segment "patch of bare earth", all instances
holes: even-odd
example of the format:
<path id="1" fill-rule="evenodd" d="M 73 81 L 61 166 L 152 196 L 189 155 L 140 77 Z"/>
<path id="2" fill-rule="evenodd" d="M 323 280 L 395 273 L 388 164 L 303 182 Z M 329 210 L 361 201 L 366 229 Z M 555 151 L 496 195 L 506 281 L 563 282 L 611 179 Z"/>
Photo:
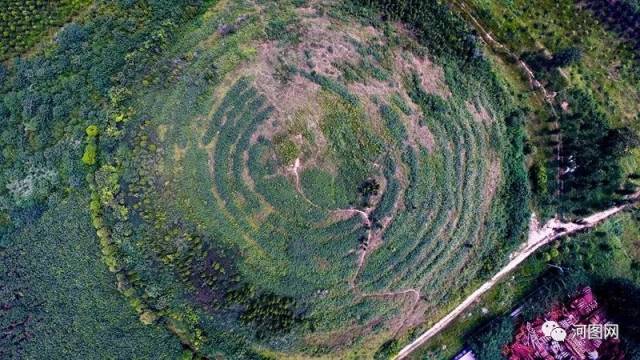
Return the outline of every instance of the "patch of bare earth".
<path id="1" fill-rule="evenodd" d="M 428 93 L 438 95 L 446 99 L 452 95 L 444 80 L 444 72 L 442 68 L 432 63 L 429 59 L 417 56 L 410 52 L 402 51 L 396 51 L 395 56 L 395 68 L 401 70 L 394 73 L 395 81 L 401 83 L 407 78 L 414 74 L 419 77 L 422 88 Z M 435 139 L 428 127 L 420 124 L 422 117 L 422 113 L 418 107 L 412 102 L 404 92 L 400 92 L 401 96 L 405 102 L 412 110 L 412 114 L 407 117 L 408 121 L 407 125 L 409 134 L 408 141 L 416 148 L 419 146 L 426 149 L 431 152 L 435 151 Z"/>
<path id="2" fill-rule="evenodd" d="M 483 214 L 487 212 L 489 207 L 496 192 L 501 178 L 502 171 L 501 167 L 501 163 L 497 155 L 491 153 L 489 163 L 489 167 L 484 177 L 486 179 L 484 183 L 483 192 Z"/>
<path id="3" fill-rule="evenodd" d="M 381 316 L 370 321 L 363 325 L 359 324 L 354 324 L 345 329 L 333 331 L 321 334 L 316 334 L 310 335 L 305 338 L 306 343 L 312 346 L 325 346 L 334 350 L 338 350 L 354 344 L 361 338 L 373 332 L 376 327 L 385 320 Z"/>
<path id="4" fill-rule="evenodd" d="M 284 45 L 271 41 L 260 44 L 257 49 L 258 53 L 257 61 L 246 71 L 255 77 L 255 84 L 259 91 L 266 96 L 269 101 L 275 108 L 274 116 L 256 131 L 252 139 L 252 143 L 260 136 L 270 139 L 277 134 L 287 132 L 289 126 L 303 116 L 306 128 L 313 136 L 313 144 L 306 144 L 313 149 L 310 153 L 316 158 L 303 159 L 305 164 L 322 163 L 321 159 L 326 152 L 326 140 L 320 128 L 322 116 L 322 100 L 320 94 L 320 86 L 298 73 L 293 74 L 286 81 L 276 76 L 283 66 L 291 66 L 309 72 L 314 71 L 319 74 L 337 79 L 339 71 L 334 67 L 333 63 L 359 56 L 353 44 L 349 42 L 345 33 L 337 30 L 329 19 L 324 17 L 308 17 L 301 20 L 301 42 L 295 45 Z M 289 134 L 297 137 L 302 134 Z M 307 9 L 305 13 L 312 12 Z"/>
<path id="5" fill-rule="evenodd" d="M 425 57 L 419 57 L 411 52 L 401 51 L 403 52 L 397 51 L 395 58 L 395 68 L 401 70 L 406 75 L 417 74 L 420 80 L 421 85 L 426 92 L 429 93 L 438 95 L 446 99 L 450 97 L 451 93 L 444 80 L 444 72 L 442 68 L 434 64 L 432 61 Z"/>
<path id="6" fill-rule="evenodd" d="M 492 116 L 485 107 L 479 104 L 467 101 L 465 103 L 467 109 L 471 114 L 474 120 L 488 125 L 494 122 L 494 118 Z"/>

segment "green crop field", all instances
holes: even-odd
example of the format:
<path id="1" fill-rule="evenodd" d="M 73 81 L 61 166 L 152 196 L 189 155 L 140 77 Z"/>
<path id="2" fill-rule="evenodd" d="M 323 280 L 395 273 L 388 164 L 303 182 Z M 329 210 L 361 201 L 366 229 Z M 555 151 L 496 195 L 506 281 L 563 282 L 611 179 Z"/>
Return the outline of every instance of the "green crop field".
<path id="1" fill-rule="evenodd" d="M 469 1 L 469 7 L 527 60 L 538 63 L 543 85 L 558 86 L 558 99 L 571 102 L 571 112 L 534 97 L 514 67 L 485 45 L 458 3 L 427 0 L 305 0 L 4 1 L 0 2 L 0 75 L 0 359 L 298 359 L 307 358 L 354 359 L 387 358 L 448 313 L 511 260 L 510 256 L 526 241 L 533 209 L 543 221 L 557 211 L 572 218 L 624 201 L 638 183 L 637 73 L 624 42 L 584 14 L 584 28 L 600 30 L 584 40 L 582 60 L 565 40 L 555 40 L 556 28 L 538 29 L 544 11 L 522 21 L 531 9 L 524 3 L 502 8 L 497 1 Z M 442 356 L 460 348 L 471 326 L 457 323 L 455 340 L 448 332 L 421 353 Z M 564 165 L 577 167 L 566 176 L 564 192 L 559 192 L 553 176 Z M 553 143 L 562 134 L 568 156 L 553 164 Z M 567 62 L 561 66 L 537 53 L 537 40 Z M 616 62 L 621 81 L 612 81 L 597 70 Z M 549 259 L 542 255 L 524 269 L 536 277 Z M 490 310 L 498 313 L 525 290 L 519 288 Z M 621 49 L 598 57 L 611 35 Z M 568 21 L 568 5 L 557 5 L 559 20 Z M 558 67 L 569 72 L 564 82 L 558 80 Z M 447 351 L 433 350 L 442 344 L 453 346 Z"/>

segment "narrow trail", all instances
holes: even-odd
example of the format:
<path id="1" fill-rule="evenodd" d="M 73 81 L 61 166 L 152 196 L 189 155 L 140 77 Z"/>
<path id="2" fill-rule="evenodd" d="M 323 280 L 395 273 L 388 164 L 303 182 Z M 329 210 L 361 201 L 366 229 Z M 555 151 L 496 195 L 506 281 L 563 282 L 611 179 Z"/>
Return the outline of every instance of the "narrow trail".
<path id="1" fill-rule="evenodd" d="M 418 290 L 413 288 L 391 292 L 381 292 L 377 293 L 359 294 L 363 298 L 392 298 L 400 296 L 404 296 L 410 294 L 412 297 L 411 305 L 407 306 L 410 310 L 404 313 L 399 324 L 396 328 L 393 333 L 393 338 L 404 329 L 409 319 L 412 319 L 414 314 L 417 310 L 420 303 L 421 298 L 421 294 Z"/>
<path id="2" fill-rule="evenodd" d="M 319 206 L 309 199 L 306 196 L 303 191 L 300 183 L 300 179 L 299 170 L 302 166 L 300 158 L 298 157 L 291 166 L 290 166 L 285 169 L 293 174 L 295 181 L 295 187 L 296 191 L 300 194 L 305 201 L 314 207 L 319 208 Z"/>
<path id="3" fill-rule="evenodd" d="M 542 83 L 536 78 L 535 74 L 529 65 L 510 49 L 503 44 L 494 39 L 490 33 L 471 12 L 463 0 L 451 0 L 451 3 L 470 21 L 473 26 L 480 34 L 485 43 L 497 54 L 503 57 L 507 62 L 516 63 L 518 68 L 528 80 L 529 86 L 538 92 L 542 98 L 549 106 L 553 115 L 554 121 L 554 129 L 560 129 L 559 118 L 555 108 L 555 98 L 557 94 L 555 91 L 548 91 Z M 562 146 L 562 139 L 559 132 L 555 136 L 557 143 L 555 147 L 555 159 L 558 165 L 555 176 L 556 186 L 555 196 L 559 198 L 563 189 L 563 183 L 560 165 Z"/>
<path id="4" fill-rule="evenodd" d="M 523 73 L 527 78 L 531 88 L 538 91 L 544 100 L 552 107 L 552 110 L 555 115 L 554 101 L 556 93 L 548 91 L 536 77 L 530 66 L 511 50 L 504 45 L 493 38 L 492 36 L 483 26 L 471 12 L 463 1 L 459 0 L 452 0 L 451 3 L 463 13 L 478 31 L 485 42 L 495 52 L 502 55 L 511 62 L 516 63 Z"/>
<path id="5" fill-rule="evenodd" d="M 406 294 L 411 293 L 415 296 L 413 297 L 420 298 L 420 292 L 414 289 L 406 289 L 406 290 L 395 292 L 388 292 L 374 293 L 362 295 L 362 297 L 393 297 Z"/>
<path id="6" fill-rule="evenodd" d="M 349 208 L 347 209 L 339 209 L 333 210 L 330 212 L 335 213 L 346 213 L 351 215 L 354 214 L 361 216 L 363 220 L 363 223 L 368 226 L 372 226 L 369 218 L 369 214 L 367 212 L 357 209 L 353 208 Z"/>
<path id="7" fill-rule="evenodd" d="M 349 284 L 356 293 L 359 293 L 355 284 L 357 278 L 364 264 L 367 253 L 367 249 L 366 246 L 371 242 L 373 235 L 372 224 L 368 212 L 354 208 L 349 208 L 347 209 L 339 209 L 331 210 L 330 213 L 337 214 L 346 214 L 350 217 L 356 215 L 361 217 L 363 225 L 368 229 L 365 247 L 360 249 L 357 262 L 357 268 L 354 276 L 349 280 Z M 296 158 L 293 164 L 287 168 L 287 171 L 291 172 L 295 180 L 295 188 L 302 198 L 311 205 L 319 209 L 319 206 L 306 197 L 300 183 L 299 170 L 302 166 L 300 158 Z"/>
<path id="8" fill-rule="evenodd" d="M 376 247 L 373 240 L 380 240 L 381 235 L 385 228 L 375 231 L 372 226 L 369 212 L 371 209 L 362 210 L 354 208 L 348 208 L 346 209 L 339 209 L 331 210 L 330 213 L 337 214 L 345 214 L 350 217 L 353 216 L 360 216 L 363 224 L 367 230 L 366 244 L 362 244 L 359 246 L 356 270 L 352 278 L 347 282 L 357 298 L 387 298 L 396 297 L 408 294 L 412 294 L 413 299 L 410 308 L 412 309 L 407 313 L 403 314 L 402 320 L 400 325 L 395 331 L 396 334 L 403 329 L 407 321 L 415 312 L 419 304 L 421 295 L 418 289 L 411 288 L 397 291 L 393 291 L 374 293 L 362 293 L 357 285 L 357 279 L 365 265 L 366 259 L 370 249 L 369 246 L 372 245 L 371 250 Z M 301 166 L 300 158 L 296 158 L 293 164 L 287 169 L 293 174 L 295 181 L 295 186 L 296 190 L 302 197 L 306 201 L 314 207 L 319 206 L 307 198 L 300 184 L 299 173 Z"/>
<path id="9" fill-rule="evenodd" d="M 430 339 L 441 331 L 499 281 L 540 248 L 559 238 L 592 228 L 603 221 L 635 204 L 640 198 L 640 191 L 628 198 L 628 203 L 595 213 L 582 219 L 581 223 L 564 222 L 556 218 L 551 219 L 544 226 L 539 227 L 534 214 L 532 217 L 527 242 L 521 245 L 519 249 L 510 256 L 510 261 L 489 280 L 472 293 L 461 303 L 429 329 L 401 350 L 394 359 L 398 360 L 405 358 Z"/>
<path id="10" fill-rule="evenodd" d="M 301 166 L 301 163 L 300 158 L 296 158 L 293 165 L 291 165 L 291 170 L 289 170 L 293 173 L 295 180 L 295 187 L 297 192 L 304 196 L 304 195 L 301 189 L 299 172 L 298 171 Z"/>
<path id="11" fill-rule="evenodd" d="M 345 213 L 352 216 L 356 215 L 361 217 L 363 221 L 363 225 L 368 228 L 367 233 L 366 244 L 361 244 L 358 253 L 357 267 L 354 275 L 349 281 L 349 285 L 355 292 L 359 294 L 356 284 L 357 277 L 358 277 L 364 265 L 367 254 L 368 253 L 367 248 L 368 244 L 370 243 L 373 236 L 373 231 L 371 228 L 371 221 L 367 212 L 358 209 L 351 208 L 347 209 L 339 209 L 330 211 L 333 213 Z"/>
<path id="12" fill-rule="evenodd" d="M 421 295 L 418 289 L 412 288 L 402 290 L 372 293 L 362 293 L 357 285 L 357 279 L 365 265 L 367 255 L 369 254 L 369 250 L 375 249 L 374 241 L 371 241 L 376 237 L 380 238 L 381 234 L 384 229 L 374 232 L 368 212 L 357 209 L 339 209 L 331 211 L 334 213 L 346 213 L 352 215 L 358 215 L 363 219 L 363 223 L 368 229 L 366 243 L 359 251 L 356 270 L 353 276 L 348 282 L 355 295 L 361 298 L 389 298 L 412 294 L 413 299 L 410 307 L 410 311 L 406 312 L 402 315 L 402 319 L 399 326 L 395 329 L 394 334 L 396 334 L 402 330 L 406 324 L 408 319 L 411 319 L 418 307 Z"/>

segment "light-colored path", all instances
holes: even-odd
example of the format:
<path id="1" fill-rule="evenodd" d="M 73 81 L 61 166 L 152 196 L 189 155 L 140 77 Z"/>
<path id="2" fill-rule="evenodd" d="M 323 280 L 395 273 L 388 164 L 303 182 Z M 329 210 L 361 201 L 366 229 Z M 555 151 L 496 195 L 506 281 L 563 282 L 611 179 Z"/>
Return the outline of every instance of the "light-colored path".
<path id="1" fill-rule="evenodd" d="M 620 212 L 633 204 L 631 201 L 630 203 L 618 206 L 596 213 L 583 219 L 580 224 L 563 222 L 556 218 L 550 220 L 542 228 L 538 227 L 537 221 L 533 215 L 527 242 L 522 245 L 519 249 L 510 256 L 510 261 L 497 273 L 489 280 L 483 284 L 448 314 L 412 342 L 406 346 L 393 358 L 397 360 L 406 358 L 411 353 L 441 331 L 466 309 L 475 302 L 501 279 L 510 272 L 541 247 L 561 237 L 573 234 L 577 232 L 591 228 L 602 222 L 604 220 Z M 629 200 L 637 201 L 640 194 L 636 193 Z"/>

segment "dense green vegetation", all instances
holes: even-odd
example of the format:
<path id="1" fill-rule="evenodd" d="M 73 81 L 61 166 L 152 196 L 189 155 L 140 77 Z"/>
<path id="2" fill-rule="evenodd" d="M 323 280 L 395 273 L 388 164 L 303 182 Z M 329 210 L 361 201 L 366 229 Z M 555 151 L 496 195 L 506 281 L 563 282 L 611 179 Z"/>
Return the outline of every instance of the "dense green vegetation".
<path id="1" fill-rule="evenodd" d="M 23 52 L 39 41 L 47 31 L 65 23 L 69 17 L 75 15 L 89 5 L 92 1 L 86 0 L 63 0 L 53 1 L 31 0 L 26 1 L 2 0 L 0 6 L 3 10 L 0 16 L 0 60 L 4 60 L 13 55 Z"/>
<path id="2" fill-rule="evenodd" d="M 640 41 L 638 41 L 638 31 L 640 31 L 640 3 L 636 0 L 625 0 L 620 2 L 608 3 L 607 4 L 597 1 L 590 1 L 586 4 L 592 12 L 605 23 L 607 27 L 618 34 L 618 35 L 632 46 L 637 56 L 640 52 Z"/>
<path id="3" fill-rule="evenodd" d="M 400 20 L 419 30 L 419 40 L 434 57 L 448 56 L 450 60 L 465 62 L 481 57 L 481 53 L 477 39 L 470 30 L 468 26 L 461 17 L 454 15 L 446 4 L 434 1 L 406 0 L 402 1 L 380 0 L 359 0 L 358 2 L 370 7 L 379 8 L 385 16 L 393 20 Z"/>
<path id="4" fill-rule="evenodd" d="M 573 1 L 543 1 L 534 6 L 525 1 L 506 2 L 486 0 L 464 2 L 473 15 L 502 43 L 531 67 L 539 81 L 554 98 L 553 110 L 537 96 L 521 96 L 523 103 L 532 110 L 527 117 L 527 127 L 529 134 L 528 152 L 536 209 L 546 217 L 556 213 L 568 216 L 579 216 L 593 209 L 604 208 L 629 193 L 634 186 L 628 181 L 639 172 L 637 143 L 638 129 L 638 85 L 639 73 L 632 46 L 602 24 L 597 14 Z M 584 122 L 593 132 L 597 127 L 604 138 L 587 140 L 589 136 L 583 136 L 579 126 L 571 123 L 577 119 L 591 119 L 596 118 L 595 124 L 590 124 L 591 120 Z M 522 86 L 520 76 L 505 72 L 506 77 L 516 88 Z M 577 197 L 576 193 L 589 188 L 589 195 Z"/>
<path id="5" fill-rule="evenodd" d="M 98 245 L 84 207 L 77 205 L 88 203 L 86 196 L 76 194 L 64 199 L 57 195 L 50 197 L 46 210 L 41 208 L 42 214 L 35 218 L 32 210 L 30 223 L 13 234 L 11 245 L 0 250 L 0 328 L 2 332 L 0 339 L 0 358 L 7 359 L 37 358 L 46 352 L 46 357 L 54 359 L 73 358 L 94 359 L 117 358 L 177 358 L 182 351 L 179 341 L 170 334 L 159 328 L 144 326 L 130 309 L 128 304 L 117 291 L 113 276 L 97 257 Z"/>
<path id="6" fill-rule="evenodd" d="M 304 106 L 292 109 L 276 103 L 263 92 L 270 79 L 232 76 L 223 81 L 227 73 L 262 59 L 244 46 L 252 40 L 262 42 L 259 24 L 246 20 L 214 46 L 200 47 L 212 30 L 202 26 L 190 42 L 201 55 L 186 65 L 171 87 L 154 87 L 135 107 L 144 110 L 159 134 L 148 133 L 146 146 L 165 149 L 148 159 L 162 165 L 151 172 L 162 179 L 162 196 L 144 190 L 148 175 L 125 187 L 133 190 L 131 197 L 140 199 L 138 209 L 148 209 L 150 204 L 161 204 L 165 209 L 142 210 L 142 218 L 152 230 L 166 228 L 166 223 L 193 222 L 203 244 L 215 242 L 244 255 L 224 270 L 239 281 L 217 285 L 231 294 L 209 309 L 217 315 L 210 317 L 194 307 L 199 319 L 187 330 L 208 336 L 186 338 L 196 350 L 209 353 L 218 337 L 250 341 L 279 352 L 304 351 L 305 356 L 352 350 L 347 344 L 362 344 L 363 330 L 344 332 L 352 323 L 364 330 L 380 318 L 392 321 L 402 316 L 401 299 L 357 299 L 345 284 L 352 281 L 368 292 L 393 291 L 416 285 L 423 291 L 440 297 L 452 306 L 473 282 L 476 274 L 488 275 L 521 238 L 523 232 L 511 231 L 510 223 L 526 226 L 528 208 L 519 206 L 515 212 L 508 209 L 511 194 L 527 202 L 526 175 L 521 159 L 515 156 L 502 163 L 502 154 L 521 151 L 522 124 L 514 121 L 507 126 L 501 84 L 488 73 L 488 64 L 477 63 L 478 76 L 460 76 L 457 62 L 442 57 L 442 85 L 454 93 L 446 98 L 422 87 L 418 73 L 391 71 L 395 65 L 386 59 L 404 42 L 413 45 L 403 56 L 422 56 L 427 49 L 400 35 L 378 19 L 351 6 L 328 7 L 337 18 L 357 16 L 358 21 L 389 33 L 382 38 L 347 42 L 367 61 L 352 61 L 359 76 L 349 76 L 347 67 L 338 67 L 344 74 L 337 78 L 316 69 L 310 50 L 299 44 L 300 58 L 287 56 L 291 42 L 304 41 L 304 37 L 275 38 L 283 49 L 276 58 L 281 65 L 275 80 L 286 86 L 299 80 L 316 90 L 301 101 L 317 101 L 313 113 L 319 114 L 319 127 L 311 129 Z M 382 69 L 395 76 L 398 90 L 372 98 L 357 91 L 358 85 L 385 80 Z M 423 115 L 415 122 L 432 133 L 439 151 L 430 150 L 407 131 L 411 106 Z M 180 270 L 185 260 L 164 249 L 153 250 L 154 241 L 144 239 L 143 252 L 153 252 Z M 468 268 L 454 288 L 442 291 L 450 283 L 441 274 L 449 266 Z M 213 81 L 197 83 L 202 69 L 212 62 L 224 62 Z M 357 255 L 369 248 L 376 236 L 382 240 L 358 274 Z M 253 18 L 238 9 L 209 21 L 238 24 L 240 18 Z M 373 207 L 366 221 L 358 214 L 335 219 L 336 209 L 366 211 L 365 207 Z M 297 21 L 315 27 L 316 15 L 281 22 L 266 21 L 269 27 Z M 154 310 L 153 301 L 145 306 L 163 318 L 175 319 L 175 310 Z M 239 300 L 247 285 L 256 294 L 254 300 Z M 368 338 L 383 338 L 388 328 L 380 325 Z M 240 324 L 227 322 L 231 311 L 240 311 Z M 333 20 L 339 34 L 350 34 L 339 20 Z M 373 116 L 363 109 L 371 103 L 381 111 Z M 195 260 L 200 256 L 197 247 L 184 255 Z M 482 110 L 489 114 L 485 121 L 474 120 Z M 297 159 L 302 164 L 296 177 L 292 169 Z M 289 304 L 282 308 L 262 309 L 269 304 Z M 278 16 L 293 10 L 283 5 Z M 200 299 L 204 289 L 196 289 L 195 299 Z M 437 312 L 435 297 L 429 311 Z M 320 338 L 307 344 L 305 336 Z M 484 261 L 469 262 L 476 254 Z M 142 284 L 154 281 L 142 275 Z M 483 189 L 494 197 L 483 198 Z M 213 97 L 204 89 L 215 88 Z M 239 57 L 226 57 L 237 50 Z M 166 288 L 167 284 L 155 282 L 156 286 Z M 356 350 L 365 355 L 371 349 Z M 460 230 L 450 233 L 456 223 Z M 266 32 L 267 39 L 276 33 Z"/>
<path id="7" fill-rule="evenodd" d="M 294 357 L 385 358 L 451 308 L 500 267 L 525 236 L 530 215 L 530 186 L 537 193 L 536 204 L 578 215 L 625 198 L 638 182 L 634 149 L 638 144 L 631 116 L 616 122 L 606 110 L 619 103 L 634 109 L 619 87 L 601 91 L 578 81 L 560 96 L 572 105 L 556 119 L 510 91 L 511 81 L 482 48 L 478 35 L 447 4 L 432 0 L 321 2 L 282 0 L 267 5 L 259 1 L 101 1 L 6 2 L 10 11 L 0 15 L 0 113 L 0 358 L 37 358 L 44 350 L 49 358 L 279 358 Z M 566 86 L 557 76 L 561 68 L 583 67 L 594 52 L 558 44 L 551 59 L 529 47 L 525 50 L 546 84 Z M 557 167 L 576 168 L 563 177 L 565 190 L 555 199 L 554 164 L 547 162 L 552 144 L 530 140 L 531 118 L 558 122 L 551 135 L 562 134 L 565 154 Z M 556 246 L 537 259 L 535 275 L 547 261 L 568 261 L 570 248 Z M 607 245 L 582 250 L 590 260 L 599 250 L 619 251 L 607 237 Z M 569 265 L 588 270 L 595 265 L 577 257 Z M 533 162 L 535 171 L 527 173 L 526 162 Z M 628 300 L 613 297 L 613 307 Z M 509 328 L 497 327 L 501 339 Z"/>
<path id="8" fill-rule="evenodd" d="M 2 67 L 0 114 L 2 137 L 0 206 L 3 286 L 3 327 L 7 335 L 2 338 L 2 358 L 38 357 L 45 348 L 50 358 L 93 358 L 154 357 L 175 358 L 182 350 L 178 340 L 160 328 L 145 328 L 136 318 L 135 313 L 116 291 L 113 278 L 99 261 L 97 242 L 88 219 L 88 188 L 85 178 L 87 166 L 109 158 L 128 141 L 121 137 L 123 116 L 114 109 L 126 94 L 126 87 L 141 81 L 151 61 L 156 61 L 177 25 L 186 21 L 198 12 L 198 7 L 177 2 L 138 4 L 124 3 L 97 3 L 81 21 L 67 24 L 58 32 L 54 43 L 26 58 L 15 58 Z M 101 152 L 97 150 L 98 129 L 103 129 L 100 133 Z M 44 11 L 28 21 L 49 15 Z M 72 11 L 63 4 L 58 9 Z M 53 9 L 58 3 L 46 3 Z M 120 341 L 125 333 L 128 341 Z M 86 152 L 82 145 L 86 138 Z M 117 341 L 121 346 L 110 346 Z"/>
<path id="9" fill-rule="evenodd" d="M 512 341 L 514 327 L 520 319 L 532 319 L 548 310 L 552 305 L 561 302 L 574 295 L 577 289 L 590 284 L 600 301 L 608 306 L 607 310 L 613 321 L 620 324 L 624 350 L 628 359 L 637 356 L 636 317 L 634 302 L 638 299 L 636 295 L 640 280 L 638 261 L 638 219 L 636 210 L 609 221 L 590 232 L 556 242 L 525 262 L 510 278 L 506 279 L 484 296 L 476 306 L 469 309 L 468 316 L 458 320 L 444 332 L 429 343 L 415 358 L 448 359 L 466 346 L 490 359 L 501 359 L 501 345 Z M 521 312 L 515 319 L 510 316 L 513 310 L 521 307 Z"/>
<path id="10" fill-rule="evenodd" d="M 560 202 L 563 212 L 575 213 L 579 215 L 585 215 L 596 209 L 611 205 L 616 199 L 621 200 L 623 196 L 628 195 L 634 192 L 634 187 L 630 186 L 628 191 L 621 190 L 621 186 L 625 180 L 619 160 L 629 149 L 640 145 L 637 135 L 627 128 L 612 129 L 608 126 L 605 115 L 598 109 L 589 96 L 577 90 L 569 91 L 567 96 L 570 102 L 577 110 L 563 113 L 559 118 L 563 156 L 559 166 L 563 169 L 561 198 Z"/>
<path id="11" fill-rule="evenodd" d="M 40 217 L 53 193 L 64 198 L 83 191 L 103 261 L 116 278 L 118 290 L 142 323 L 173 333 L 190 351 L 202 354 L 225 353 L 251 357 L 255 350 L 243 344 L 254 341 L 273 349 L 326 353 L 344 345 L 299 346 L 305 334 L 338 332 L 355 317 L 363 327 L 381 316 L 391 320 L 399 313 L 393 302 L 359 300 L 342 285 L 357 274 L 352 249 L 365 252 L 373 232 L 387 232 L 382 245 L 359 276 L 370 291 L 420 284 L 421 291 L 432 291 L 448 282 L 438 274 L 446 264 L 471 267 L 457 287 L 439 293 L 452 305 L 478 272 L 488 273 L 499 264 L 496 250 L 504 256 L 522 235 L 518 230 L 509 232 L 511 194 L 527 195 L 507 183 L 524 185 L 522 160 L 515 156 L 503 164 L 499 160 L 504 152 L 520 152 L 516 123 L 505 126 L 500 84 L 490 75 L 459 77 L 456 54 L 434 49 L 432 56 L 440 56 L 445 75 L 443 86 L 454 92 L 451 100 L 426 92 L 416 73 L 405 73 L 400 90 L 376 100 L 357 95 L 339 80 L 314 71 L 309 57 L 298 73 L 321 88 L 318 98 L 323 110 L 318 134 L 303 130 L 303 144 L 283 132 L 274 137 L 254 135 L 275 111 L 250 76 L 238 79 L 219 100 L 210 94 L 231 71 L 254 58 L 251 42 L 262 40 L 261 23 L 239 3 L 222 11 L 211 5 L 203 21 L 178 33 L 178 25 L 198 15 L 198 7 L 170 4 L 98 4 L 85 22 L 65 25 L 50 50 L 10 64 L 3 87 L 2 120 L 4 124 L 3 170 L 7 187 L 3 195 L 4 245 L 14 249 L 21 230 Z M 381 48 L 364 43 L 354 44 L 363 60 L 356 62 L 357 77 L 348 77 L 349 82 L 389 81 L 393 64 L 386 59 L 401 40 L 392 40 Z M 324 157 L 337 165 L 337 169 L 321 167 L 301 169 L 299 188 L 278 171 L 300 157 L 306 162 L 319 135 L 329 142 Z M 419 108 L 424 117 L 418 125 L 432 132 L 442 155 L 431 154 L 424 146 L 406 144 L 408 117 L 413 113 L 408 104 Z M 290 4 L 269 14 L 264 37 L 274 39 L 275 29 L 296 21 Z M 334 209 L 372 205 L 373 209 L 365 227 L 357 216 L 337 221 L 330 218 Z M 365 114 L 362 103 L 379 102 L 382 129 Z M 204 114 L 206 130 L 192 137 L 189 125 L 198 114 Z M 386 24 L 357 10 L 358 19 L 390 32 Z M 472 120 L 479 109 L 488 109 L 492 124 Z M 473 89 L 491 87 L 490 96 L 472 99 Z M 336 16 L 353 16 L 354 7 L 336 7 Z M 400 271 L 396 276 L 379 277 L 379 270 L 387 267 Z M 482 198 L 482 187 L 497 193 L 495 202 Z M 413 45 L 420 57 L 431 39 Z M 225 39 L 214 46 L 202 47 L 211 36 Z M 527 208 L 513 218 L 524 227 Z M 476 253 L 486 260 L 470 265 L 467 260 Z M 479 74 L 490 73 L 487 64 L 477 63 Z M 299 41 L 293 37 L 275 39 L 285 45 Z M 394 146 L 384 145 L 388 133 L 396 140 Z M 459 229 L 450 238 L 448 232 L 457 221 Z M 397 252 L 411 250 L 401 263 Z M 104 14 L 112 12 L 127 14 L 113 19 Z M 279 346 L 271 341 L 276 335 L 285 339 Z M 493 219 L 480 237 L 485 218 Z M 211 180 L 213 191 L 198 184 Z M 287 66 L 290 78 L 299 71 Z M 493 165 L 482 155 L 491 152 Z M 34 271 L 31 265 L 24 264 L 24 272 Z M 410 267 L 423 270 L 413 273 L 404 271 Z M 399 220 L 399 209 L 409 209 Z M 506 233 L 509 243 L 498 241 Z M 418 230 L 419 238 L 406 236 Z M 443 192 L 429 191 L 434 185 Z"/>
<path id="12" fill-rule="evenodd" d="M 613 35 L 602 28 L 590 13 L 576 7 L 574 2 L 542 2 L 533 6 L 528 2 L 474 1 L 465 3 L 493 36 L 525 59 L 548 90 L 557 90 L 557 107 L 550 109 L 537 96 L 520 94 L 519 98 L 529 110 L 525 115 L 528 133 L 524 146 L 531 165 L 529 177 L 534 191 L 535 210 L 545 218 L 558 211 L 567 216 L 579 216 L 611 205 L 622 200 L 637 189 L 637 105 L 637 66 L 628 47 Z M 449 358 L 462 348 L 460 340 L 494 316 L 512 310 L 531 290 L 546 284 L 546 276 L 535 282 L 540 273 L 547 271 L 546 262 L 557 263 L 558 257 L 571 258 L 575 254 L 552 248 L 527 263 L 513 277 L 485 296 L 485 301 L 429 343 L 417 358 Z M 485 358 L 500 358 L 500 344 L 510 339 L 511 321 L 497 320 L 485 326 L 466 342 Z M 627 245 L 619 258 L 624 258 L 622 269 L 615 274 L 598 272 L 607 264 L 584 265 L 585 276 L 594 284 L 618 277 L 637 279 L 637 255 L 633 245 Z M 490 53 L 513 91 L 525 92 L 529 86 L 517 71 L 512 73 L 510 62 Z M 611 260 L 608 245 L 589 246 L 577 259 L 591 258 L 602 252 Z M 637 224 L 624 222 L 625 233 L 633 234 Z M 557 191 L 556 172 L 562 171 L 562 192 Z M 557 144 L 562 144 L 561 161 L 555 160 Z M 487 341 L 493 336 L 503 339 L 498 341 Z M 567 100 L 568 109 L 562 108 Z"/>

